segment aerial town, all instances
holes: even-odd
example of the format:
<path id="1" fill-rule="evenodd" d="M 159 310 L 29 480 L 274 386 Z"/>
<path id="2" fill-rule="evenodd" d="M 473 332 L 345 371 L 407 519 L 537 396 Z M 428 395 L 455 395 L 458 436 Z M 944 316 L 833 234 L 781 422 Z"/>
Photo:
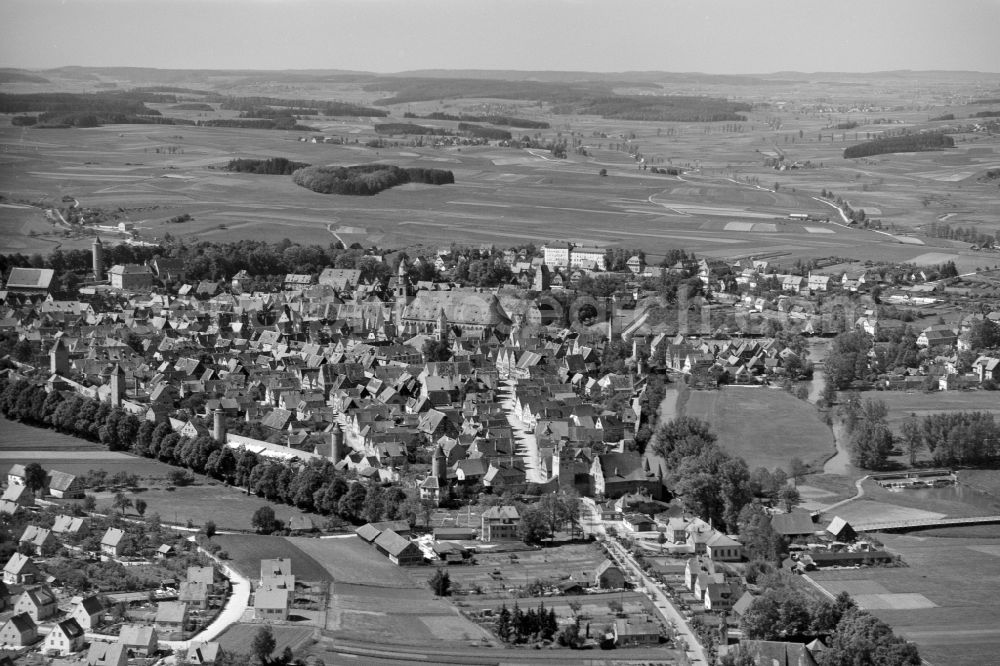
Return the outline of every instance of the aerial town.
<path id="1" fill-rule="evenodd" d="M 628 1 L 620 9 L 594 0 L 472 3 L 326 0 L 259 2 L 9 0 L 0 10 L 0 666 L 296 666 L 436 664 L 518 666 L 958 666 L 996 663 L 1000 642 L 1000 80 L 999 4 L 982 2 L 962 13 L 939 3 L 843 0 L 836 23 L 788 0 L 759 5 Z"/>

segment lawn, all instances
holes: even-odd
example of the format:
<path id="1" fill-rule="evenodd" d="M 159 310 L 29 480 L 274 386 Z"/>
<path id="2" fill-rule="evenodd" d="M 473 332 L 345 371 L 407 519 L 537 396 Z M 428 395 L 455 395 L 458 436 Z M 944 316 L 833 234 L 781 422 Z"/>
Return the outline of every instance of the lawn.
<path id="1" fill-rule="evenodd" d="M 720 446 L 731 454 L 744 458 L 750 467 L 787 468 L 790 458 L 798 457 L 807 464 L 819 464 L 835 452 L 832 432 L 821 420 L 815 407 L 782 390 L 760 387 L 726 387 L 713 391 L 691 391 L 684 408 L 684 415 L 707 420 L 717 435 Z"/>
<path id="2" fill-rule="evenodd" d="M 292 627 L 277 625 L 270 625 L 276 642 L 275 649 L 271 655 L 281 655 L 287 646 L 296 655 L 302 648 L 316 640 L 317 629 L 309 627 Z M 254 638 L 263 625 L 257 624 L 235 624 L 226 630 L 217 640 L 225 652 L 232 654 L 247 654 Z"/>
<path id="3" fill-rule="evenodd" d="M 298 580 L 319 582 L 332 580 L 327 570 L 312 557 L 298 548 L 287 539 L 277 536 L 220 534 L 213 538 L 229 556 L 230 564 L 246 577 L 256 581 L 260 575 L 260 560 L 266 559 L 289 558 L 292 564 L 292 573 Z"/>
<path id="4" fill-rule="evenodd" d="M 859 596 L 873 612 L 906 638 L 917 642 L 923 657 L 933 664 L 978 664 L 993 663 L 1000 648 L 1000 607 L 995 603 L 1000 590 L 1000 541 L 994 528 L 994 537 L 964 538 L 948 538 L 906 535 L 879 535 L 890 551 L 901 554 L 906 566 L 899 568 L 877 567 L 814 572 L 809 575 L 834 594 L 844 589 Z"/>

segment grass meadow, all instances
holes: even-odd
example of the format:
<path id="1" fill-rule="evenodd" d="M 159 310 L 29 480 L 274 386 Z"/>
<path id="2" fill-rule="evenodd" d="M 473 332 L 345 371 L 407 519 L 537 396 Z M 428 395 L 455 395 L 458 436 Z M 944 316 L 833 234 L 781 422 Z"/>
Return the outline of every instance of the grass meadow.
<path id="1" fill-rule="evenodd" d="M 814 406 L 782 390 L 760 387 L 725 387 L 715 391 L 691 391 L 684 406 L 684 415 L 708 420 L 717 436 L 719 443 L 727 452 L 744 458 L 751 468 L 762 466 L 772 469 L 778 466 L 787 469 L 790 458 L 797 457 L 807 463 L 820 463 L 834 453 L 834 442 L 832 432 L 821 420 Z"/>

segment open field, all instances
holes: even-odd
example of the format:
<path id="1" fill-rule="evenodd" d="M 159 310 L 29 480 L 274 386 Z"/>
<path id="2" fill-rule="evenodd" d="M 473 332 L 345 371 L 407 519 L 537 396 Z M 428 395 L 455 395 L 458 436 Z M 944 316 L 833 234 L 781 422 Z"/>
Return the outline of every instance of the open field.
<path id="1" fill-rule="evenodd" d="M 487 594 L 507 596 L 510 591 L 525 587 L 538 579 L 552 583 L 572 579 L 585 587 L 593 584 L 594 571 L 607 558 L 595 544 L 580 545 L 566 545 L 538 550 L 497 553 L 481 552 L 475 555 L 475 564 L 450 567 L 449 572 L 453 581 L 459 583 L 463 589 L 472 589 L 478 586 Z M 422 584 L 433 575 L 433 571 L 414 570 L 409 573 Z"/>
<path id="2" fill-rule="evenodd" d="M 1000 538 L 946 538 L 906 535 L 879 535 L 881 539 L 891 551 L 902 555 L 905 566 L 900 568 L 878 567 L 811 572 L 810 576 L 833 594 L 845 589 L 855 595 L 856 600 L 892 626 L 896 632 L 918 643 L 921 655 L 932 664 L 992 664 L 1000 647 L 1000 608 L 994 603 L 1000 590 Z"/>
<path id="3" fill-rule="evenodd" d="M 271 625 L 276 644 L 272 655 L 281 655 L 287 646 L 297 655 L 301 649 L 315 640 L 314 636 L 316 629 L 309 627 L 293 627 L 277 625 Z M 263 625 L 257 624 L 235 624 L 229 628 L 217 639 L 221 644 L 222 649 L 230 654 L 237 653 L 248 654 L 254 637 Z"/>
<path id="4" fill-rule="evenodd" d="M 386 246 L 451 242 L 508 244 L 558 239 L 605 246 L 642 247 L 653 260 L 667 248 L 683 247 L 714 258 L 767 255 L 776 260 L 827 256 L 936 263 L 953 258 L 962 270 L 999 263 L 1000 255 L 937 239 L 900 237 L 820 222 L 805 225 L 787 220 L 793 211 L 839 221 L 833 208 L 813 198 L 824 188 L 832 188 L 857 207 L 876 211 L 895 234 L 910 233 L 948 213 L 953 223 L 993 228 L 1000 205 L 987 185 L 975 183 L 978 173 L 1000 162 L 991 140 L 976 136 L 951 151 L 880 157 L 876 165 L 842 159 L 843 142 L 819 141 L 814 133 L 828 122 L 825 116 L 790 114 L 782 120 L 803 140 L 791 146 L 786 131 L 773 130 L 764 123 L 778 111 L 750 115 L 745 130 L 736 132 L 714 123 L 655 123 L 540 114 L 555 126 L 584 136 L 589 155 L 573 154 L 558 160 L 541 150 L 520 150 L 494 146 L 434 148 L 408 145 L 409 137 L 391 137 L 401 145 L 369 149 L 363 143 L 374 134 L 374 120 L 323 118 L 310 121 L 323 135 L 359 141 L 345 145 L 299 142 L 303 132 L 143 125 L 124 125 L 72 130 L 30 130 L 0 126 L 0 192 L 12 202 L 53 202 L 70 193 L 85 207 L 124 208 L 145 241 L 171 234 L 213 240 L 244 237 L 326 244 L 338 237 Z M 376 162 L 453 169 L 457 183 L 440 187 L 399 187 L 369 198 L 320 195 L 295 186 L 290 178 L 228 173 L 220 169 L 232 157 L 282 156 L 313 164 L 352 164 Z M 66 237 L 36 210 L 0 208 L 0 228 L 9 233 L 12 249 L 27 252 L 88 245 L 89 237 Z M 685 167 L 681 178 L 642 171 L 624 152 L 608 150 L 614 138 L 633 135 L 650 162 Z M 780 173 L 761 165 L 760 149 L 781 141 L 789 158 L 814 166 Z M 194 216 L 191 222 L 170 225 L 164 221 L 183 212 Z M 357 96 L 359 90 L 349 85 L 323 94 Z M 389 107 L 391 123 L 408 107 Z M 456 104 L 470 108 L 482 100 L 467 99 Z M 666 125 L 674 134 L 659 136 Z"/>
<path id="5" fill-rule="evenodd" d="M 959 411 L 988 411 L 993 413 L 996 417 L 1000 417 L 1000 394 L 988 391 L 939 391 L 930 393 L 899 391 L 880 391 L 863 395 L 864 397 L 885 402 L 889 410 L 888 420 L 894 430 L 898 430 L 899 424 L 914 413 L 918 417 L 936 413 Z"/>
<path id="6" fill-rule="evenodd" d="M 744 458 L 751 468 L 762 466 L 772 469 L 776 467 L 787 468 L 790 459 L 796 456 L 808 464 L 819 462 L 830 456 L 834 451 L 833 435 L 828 427 L 822 423 L 814 406 L 793 396 L 786 391 L 761 387 L 726 387 L 713 391 L 691 391 L 684 408 L 685 415 L 707 420 L 718 437 L 719 444 L 730 453 Z"/>
<path id="7" fill-rule="evenodd" d="M 327 570 L 314 559 L 284 538 L 277 536 L 220 534 L 213 537 L 213 541 L 220 544 L 223 550 L 229 554 L 230 563 L 241 573 L 252 580 L 260 579 L 260 560 L 265 559 L 290 558 L 292 562 L 292 573 L 298 580 L 315 582 L 330 581 L 331 577 Z"/>

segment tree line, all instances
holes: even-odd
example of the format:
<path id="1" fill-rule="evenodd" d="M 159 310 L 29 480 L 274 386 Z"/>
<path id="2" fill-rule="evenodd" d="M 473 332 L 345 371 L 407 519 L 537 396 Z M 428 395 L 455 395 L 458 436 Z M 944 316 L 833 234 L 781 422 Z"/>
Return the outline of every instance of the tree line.
<path id="1" fill-rule="evenodd" d="M 483 138 L 488 140 L 505 141 L 509 141 L 513 138 L 509 131 L 495 128 L 491 128 L 465 122 L 458 123 L 458 131 L 475 138 Z"/>
<path id="2" fill-rule="evenodd" d="M 242 112 L 260 112 L 261 109 L 269 107 L 284 107 L 280 110 L 300 115 L 349 116 L 374 117 L 385 117 L 389 115 L 387 111 L 340 101 L 312 100 L 300 99 L 296 100 L 253 96 L 255 97 L 227 97 L 222 100 L 220 108 L 226 110 L 236 110 Z"/>
<path id="3" fill-rule="evenodd" d="M 820 666 L 918 666 L 921 662 L 917 646 L 894 634 L 891 627 L 867 611 L 859 608 L 847 592 L 842 592 L 834 599 L 809 600 L 796 589 L 789 573 L 779 571 L 765 573 L 758 581 L 758 586 L 765 591 L 755 598 L 741 618 L 740 625 L 747 638 L 753 640 L 804 642 L 812 638 L 823 638 L 827 649 L 815 655 Z M 726 656 L 720 663 L 729 666 L 742 666 L 755 663 L 752 656 L 745 649 L 737 649 Z"/>
<path id="4" fill-rule="evenodd" d="M 313 166 L 300 169 L 292 174 L 293 181 L 298 185 L 319 193 L 349 195 L 372 196 L 386 189 L 411 182 L 438 185 L 454 183 L 454 173 L 448 170 L 416 168 L 401 168 L 393 165 L 371 164 L 346 167 L 327 167 Z"/>
<path id="5" fill-rule="evenodd" d="M 296 170 L 310 166 L 308 163 L 296 162 L 283 157 L 274 157 L 263 159 L 238 158 L 230 161 L 226 167 L 228 171 L 270 175 L 291 175 Z"/>
<path id="6" fill-rule="evenodd" d="M 0 411 L 5 417 L 32 425 L 52 428 L 63 433 L 102 443 L 111 451 L 125 451 L 204 474 L 229 484 L 245 488 L 259 497 L 295 506 L 299 509 L 358 523 L 405 518 L 415 523 L 418 516 L 429 518 L 427 509 L 417 499 L 408 499 L 400 488 L 351 480 L 328 460 L 313 459 L 297 468 L 270 460 L 246 450 L 229 448 L 206 435 L 186 439 L 173 431 L 168 422 L 154 423 L 103 402 L 77 395 L 65 398 L 58 392 L 46 393 L 43 387 L 24 380 L 5 378 L 0 383 Z"/>
<path id="7" fill-rule="evenodd" d="M 461 122 L 483 122 L 494 125 L 528 129 L 549 129 L 551 125 L 547 122 L 530 120 L 500 115 L 480 115 L 462 114 L 458 115 L 441 112 L 434 112 L 421 116 L 411 112 L 405 112 L 404 118 L 437 120 Z"/>
<path id="8" fill-rule="evenodd" d="M 867 157 L 875 155 L 902 152 L 913 152 L 939 150 L 954 147 L 954 139 L 946 134 L 938 132 L 922 133 L 880 138 L 845 148 L 843 152 L 844 159 Z"/>

